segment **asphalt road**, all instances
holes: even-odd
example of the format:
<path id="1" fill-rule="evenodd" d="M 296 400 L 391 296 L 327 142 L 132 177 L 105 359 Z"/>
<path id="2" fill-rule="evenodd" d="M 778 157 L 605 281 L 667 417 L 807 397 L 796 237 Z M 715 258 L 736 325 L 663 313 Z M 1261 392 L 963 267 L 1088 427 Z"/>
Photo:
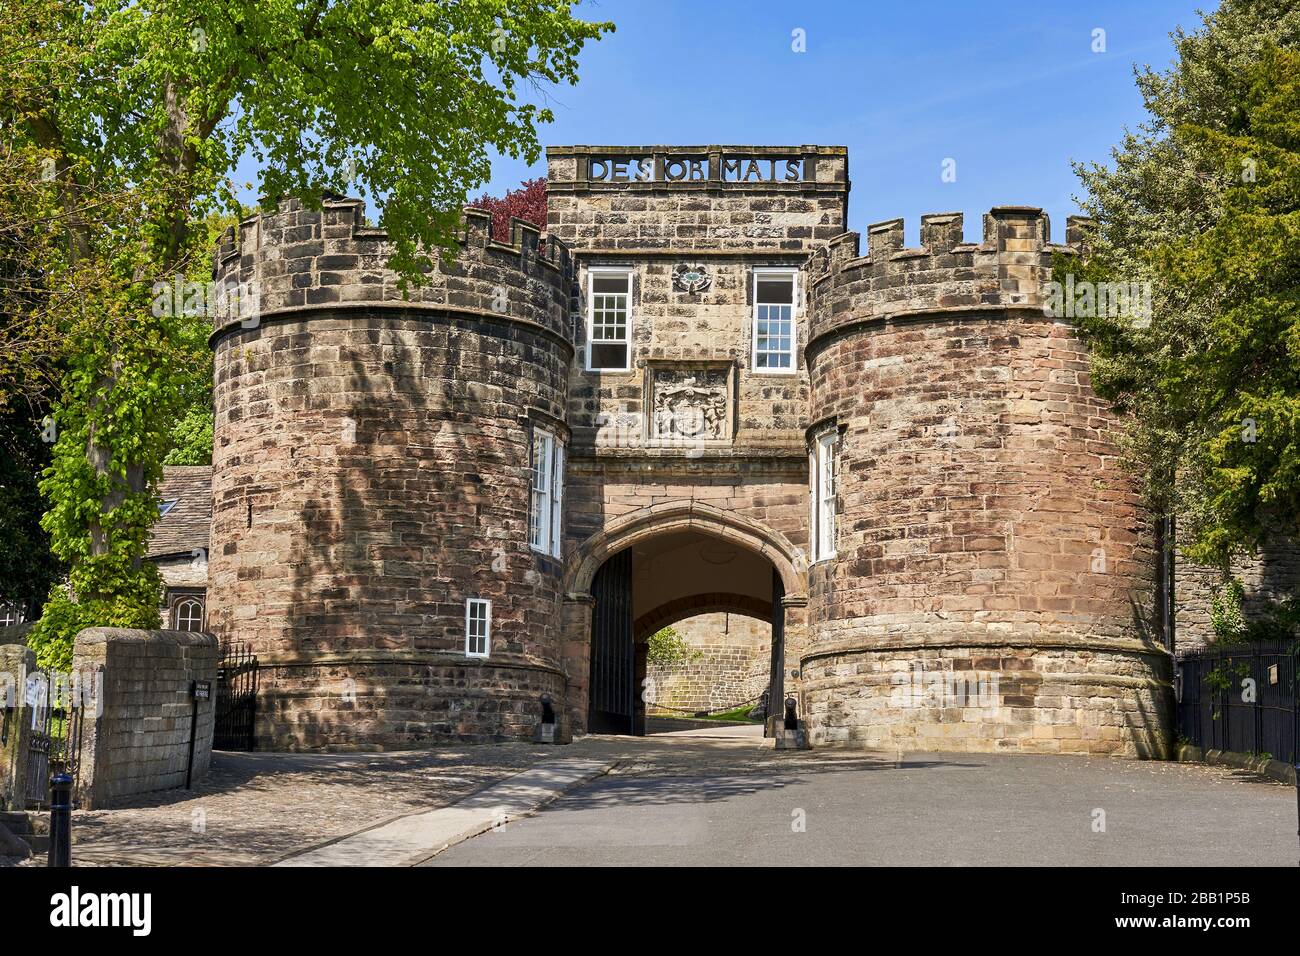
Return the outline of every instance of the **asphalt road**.
<path id="1" fill-rule="evenodd" d="M 772 753 L 751 741 L 650 738 L 587 743 L 588 748 L 622 749 L 625 765 L 527 817 L 448 849 L 425 865 L 554 866 L 645 865 L 1124 865 L 1295 866 L 1299 857 L 1295 789 L 1230 770 L 1168 763 L 1079 757 L 996 755 L 905 755 L 901 759 L 834 752 Z"/>

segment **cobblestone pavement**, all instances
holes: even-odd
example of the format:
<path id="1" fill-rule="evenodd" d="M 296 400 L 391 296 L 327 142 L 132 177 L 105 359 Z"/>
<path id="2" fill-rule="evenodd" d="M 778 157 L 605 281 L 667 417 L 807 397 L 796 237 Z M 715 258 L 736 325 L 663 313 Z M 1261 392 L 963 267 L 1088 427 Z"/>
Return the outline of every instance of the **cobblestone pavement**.
<path id="1" fill-rule="evenodd" d="M 333 839 L 405 814 L 445 805 L 554 755 L 563 749 L 511 743 L 395 753 L 331 754 L 214 753 L 212 771 L 190 791 L 168 791 L 135 797 L 110 810 L 74 811 L 74 865 L 254 865 L 272 862 L 292 851 Z"/>

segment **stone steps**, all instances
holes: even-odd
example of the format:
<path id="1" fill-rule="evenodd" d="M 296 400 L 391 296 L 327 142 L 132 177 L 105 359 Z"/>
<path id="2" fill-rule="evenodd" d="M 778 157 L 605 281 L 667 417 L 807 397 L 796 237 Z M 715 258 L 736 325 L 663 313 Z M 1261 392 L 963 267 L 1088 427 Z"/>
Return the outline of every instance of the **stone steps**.
<path id="1" fill-rule="evenodd" d="M 48 853 L 50 824 L 48 812 L 22 811 L 0 811 L 0 825 L 15 837 L 24 842 L 30 847 L 33 855 Z M 75 842 L 75 832 L 72 840 Z"/>

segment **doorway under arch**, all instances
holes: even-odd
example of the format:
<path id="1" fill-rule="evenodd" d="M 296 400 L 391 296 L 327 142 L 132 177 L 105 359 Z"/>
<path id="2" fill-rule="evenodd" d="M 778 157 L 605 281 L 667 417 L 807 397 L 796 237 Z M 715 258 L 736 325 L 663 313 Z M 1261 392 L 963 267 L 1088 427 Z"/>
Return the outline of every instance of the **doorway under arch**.
<path id="1" fill-rule="evenodd" d="M 661 627 L 708 612 L 722 611 L 767 620 L 771 628 L 767 689 L 769 701 L 782 699 L 786 688 L 787 620 L 793 609 L 802 624 L 804 575 L 787 554 L 779 536 L 750 529 L 728 514 L 725 521 L 702 520 L 697 512 L 692 520 L 675 520 L 673 515 L 658 514 L 653 524 L 626 522 L 623 535 L 609 534 L 592 540 L 586 556 L 590 564 L 590 620 L 583 724 L 589 733 L 643 734 L 646 726 L 646 641 Z M 579 561 L 570 580 L 580 588 L 584 569 Z M 787 582 L 794 582 L 795 593 L 790 595 Z"/>

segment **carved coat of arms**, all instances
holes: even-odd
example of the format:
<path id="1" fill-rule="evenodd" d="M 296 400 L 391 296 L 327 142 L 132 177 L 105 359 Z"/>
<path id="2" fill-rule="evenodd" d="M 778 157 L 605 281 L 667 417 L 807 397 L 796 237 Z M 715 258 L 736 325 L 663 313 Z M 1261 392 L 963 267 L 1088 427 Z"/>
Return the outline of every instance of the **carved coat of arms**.
<path id="1" fill-rule="evenodd" d="M 700 373 L 685 376 L 675 381 L 670 377 L 656 381 L 654 396 L 654 437 L 661 439 L 696 440 L 723 439 L 727 437 L 727 388 L 725 374 Z"/>
<path id="2" fill-rule="evenodd" d="M 674 269 L 672 275 L 673 286 L 676 290 L 694 294 L 705 291 L 711 286 L 712 278 L 703 264 L 699 263 L 680 263 Z"/>

